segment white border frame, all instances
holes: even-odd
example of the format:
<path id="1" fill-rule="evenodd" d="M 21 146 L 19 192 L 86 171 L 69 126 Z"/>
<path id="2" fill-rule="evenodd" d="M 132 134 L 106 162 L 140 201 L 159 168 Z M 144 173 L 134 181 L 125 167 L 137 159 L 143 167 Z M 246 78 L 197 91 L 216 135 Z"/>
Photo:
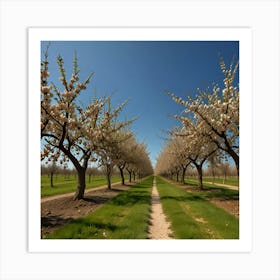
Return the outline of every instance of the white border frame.
<path id="1" fill-rule="evenodd" d="M 252 52 L 251 37 L 251 30 L 247 28 L 196 28 L 174 27 L 149 28 L 145 27 L 129 28 L 119 27 L 121 28 L 29 28 L 29 79 L 29 155 L 29 195 L 29 207 L 28 246 L 29 252 L 143 252 L 241 252 L 250 252 L 252 247 L 252 150 L 251 146 L 252 140 L 252 106 L 251 77 L 252 65 L 251 56 Z M 121 240 L 46 240 L 40 238 L 40 159 L 40 113 L 38 89 L 40 85 L 39 67 L 40 63 L 40 41 L 54 41 L 52 40 L 91 41 L 118 41 L 125 40 L 132 41 L 137 40 L 180 41 L 184 40 L 189 41 L 239 41 L 240 67 L 240 90 L 241 94 L 240 109 L 240 148 L 241 152 L 240 163 L 240 238 L 236 240 Z"/>
<path id="2" fill-rule="evenodd" d="M 212 280 L 246 280 L 280 280 L 280 245 L 279 239 L 280 233 L 280 179 L 279 175 L 280 161 L 279 147 L 280 69 L 279 58 L 280 40 L 280 4 L 278 0 L 187 0 L 113 1 L 61 0 L 57 1 L 43 0 L 34 1 L 28 0 L 0 0 L 0 74 L 1 78 L 0 89 L 0 174 L 0 280 L 26 279 L 31 280 L 55 280 L 59 279 L 72 280 L 113 279 L 117 280 L 146 279 L 167 280 L 171 279 Z M 244 26 L 252 28 L 253 62 L 253 187 L 253 241 L 251 253 L 218 253 L 153 254 L 149 253 L 135 254 L 85 254 L 29 253 L 27 249 L 27 135 L 27 63 L 27 28 L 33 26 L 61 26 L 78 26 L 82 27 L 113 26 L 155 26 L 240 27 Z M 9 167 L 16 165 L 17 173 Z M 16 186 L 13 179 L 15 175 L 18 179 Z"/>

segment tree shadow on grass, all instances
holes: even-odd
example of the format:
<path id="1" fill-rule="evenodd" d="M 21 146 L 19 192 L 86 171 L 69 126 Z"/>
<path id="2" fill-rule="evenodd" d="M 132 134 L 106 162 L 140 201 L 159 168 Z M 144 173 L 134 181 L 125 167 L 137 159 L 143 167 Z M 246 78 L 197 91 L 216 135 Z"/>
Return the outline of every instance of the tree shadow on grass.
<path id="1" fill-rule="evenodd" d="M 76 219 L 72 221 L 72 224 L 79 225 L 83 227 L 93 228 L 93 227 L 99 230 L 101 229 L 106 230 L 114 231 L 120 228 L 120 227 L 116 225 L 109 222 L 106 223 L 94 221 L 88 222 L 86 222 L 82 219 Z"/>
<path id="2" fill-rule="evenodd" d="M 183 200 L 183 202 L 194 201 L 204 201 L 206 200 L 201 197 L 197 195 L 190 195 L 188 196 L 162 196 L 159 198 L 163 201 L 164 200 L 174 200 L 182 202 Z"/>
<path id="3" fill-rule="evenodd" d="M 104 235 L 105 232 L 110 232 L 110 235 L 116 231 L 121 229 L 120 225 L 116 225 L 109 222 L 90 221 L 90 223 L 83 218 L 73 219 L 64 219 L 57 216 L 52 216 L 50 217 L 42 217 L 42 226 L 49 227 L 49 232 L 44 236 L 41 232 L 41 238 L 52 239 L 85 239 L 83 238 L 90 239 L 106 239 L 108 238 L 107 234 Z M 64 235 L 58 237 L 54 237 L 48 234 L 62 227 L 67 224 L 72 228 L 73 232 L 71 230 Z"/>
<path id="4" fill-rule="evenodd" d="M 218 196 L 212 196 L 209 198 L 217 198 L 222 201 L 239 201 L 239 195 L 220 195 Z"/>
<path id="5" fill-rule="evenodd" d="M 198 189 L 196 184 L 189 184 L 184 188 L 182 188 L 190 194 L 195 194 L 197 193 L 204 198 L 208 199 L 209 198 L 220 198 L 224 200 L 239 200 L 239 192 L 235 190 L 228 189 L 220 187 L 214 187 L 204 186 L 202 190 Z"/>
<path id="6" fill-rule="evenodd" d="M 72 228 L 76 228 L 76 232 L 73 237 L 72 235 L 70 238 L 81 239 L 116 239 L 111 237 L 118 231 L 122 231 L 125 229 L 124 226 L 117 225 L 110 222 L 92 221 L 88 222 L 82 219 L 75 219 L 75 220 L 71 222 Z"/>
<path id="7" fill-rule="evenodd" d="M 149 204 L 151 199 L 151 195 L 149 193 L 137 192 L 138 191 L 124 195 L 121 195 L 116 197 L 112 199 L 112 204 L 120 206 L 137 204 Z"/>
<path id="8" fill-rule="evenodd" d="M 220 198 L 222 200 L 239 200 L 239 193 L 238 193 L 235 191 L 219 188 L 211 188 L 209 191 L 204 194 L 204 197 L 207 198 Z"/>
<path id="9" fill-rule="evenodd" d="M 96 196 L 87 196 L 83 198 L 84 201 L 91 202 L 97 204 L 103 204 L 112 199 L 110 197 Z"/>

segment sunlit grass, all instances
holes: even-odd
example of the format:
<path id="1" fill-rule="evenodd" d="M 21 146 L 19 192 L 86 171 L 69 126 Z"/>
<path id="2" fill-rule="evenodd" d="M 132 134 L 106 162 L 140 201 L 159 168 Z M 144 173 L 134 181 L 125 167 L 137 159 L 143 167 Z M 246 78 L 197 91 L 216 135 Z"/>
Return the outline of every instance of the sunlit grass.
<path id="1" fill-rule="evenodd" d="M 54 187 L 51 187 L 50 180 L 50 178 L 46 175 L 42 175 L 41 178 L 41 197 L 49 196 L 59 194 L 74 192 L 76 191 L 78 180 L 78 178 L 73 175 L 69 176 L 69 177 L 62 175 L 54 175 L 53 177 Z M 86 185 L 86 189 L 95 188 L 101 186 L 108 184 L 107 183 L 105 176 L 91 176 L 91 179 L 89 183 L 89 178 L 87 175 Z M 122 177 L 118 176 L 114 176 L 110 179 L 112 183 L 120 182 Z"/>
<path id="2" fill-rule="evenodd" d="M 123 192 L 115 197 L 109 202 L 105 204 L 92 213 L 84 217 L 74 220 L 62 228 L 45 237 L 47 238 L 56 239 L 144 239 L 148 238 L 148 230 L 149 222 L 152 185 L 153 177 L 150 177 L 139 183 L 133 186 L 128 190 Z"/>
<path id="3" fill-rule="evenodd" d="M 204 192 L 187 192 L 185 190 L 165 181 L 157 176 L 157 185 L 164 211 L 171 223 L 171 225 L 175 238 L 182 239 L 239 239 L 239 220 L 229 213 L 206 200 L 206 197 L 222 195 L 220 192 L 211 194 Z M 228 190 L 224 190 L 224 194 L 233 195 L 237 195 L 238 191 Z"/>
<path id="4" fill-rule="evenodd" d="M 212 183 L 212 181 L 215 185 L 215 183 L 222 184 L 237 186 L 239 186 L 239 182 L 238 177 L 230 177 L 225 180 L 222 178 L 214 177 L 216 178 L 208 177 L 204 177 L 203 180 L 204 183 Z M 185 181 L 187 182 L 188 181 L 197 182 L 197 178 L 195 177 L 186 177 Z"/>

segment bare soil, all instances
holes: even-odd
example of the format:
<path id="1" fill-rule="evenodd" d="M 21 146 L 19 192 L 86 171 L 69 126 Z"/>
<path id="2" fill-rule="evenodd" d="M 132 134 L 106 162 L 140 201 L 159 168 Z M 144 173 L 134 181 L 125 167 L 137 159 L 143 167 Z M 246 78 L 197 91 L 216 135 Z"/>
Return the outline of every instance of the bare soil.
<path id="1" fill-rule="evenodd" d="M 45 197 L 41 198 L 41 203 L 52 200 L 66 197 L 73 197 L 75 193 L 76 192 L 71 192 L 69 193 L 59 194 Z M 92 192 L 93 190 L 106 189 L 107 187 L 108 186 L 104 185 L 99 187 L 88 189 L 85 190 L 85 194 Z M 112 187 L 116 185 L 119 185 L 120 183 L 121 182 L 117 182 L 110 185 L 112 186 Z"/>
<path id="2" fill-rule="evenodd" d="M 208 200 L 216 205 L 221 208 L 222 208 L 233 215 L 238 218 L 239 216 L 239 200 L 233 199 L 235 200 L 224 198 L 225 197 L 220 197 L 218 198 L 214 198 L 208 199 Z"/>
<path id="3" fill-rule="evenodd" d="M 48 234 L 68 223 L 74 219 L 78 218 L 93 212 L 102 205 L 110 200 L 121 192 L 128 189 L 132 185 L 127 185 L 123 186 L 119 184 L 117 184 L 110 190 L 106 188 L 98 189 L 94 189 L 86 194 L 83 200 L 73 200 L 73 196 L 69 197 L 69 196 L 59 198 L 49 199 L 46 201 L 41 201 L 41 238 L 44 238 L 46 234 Z"/>

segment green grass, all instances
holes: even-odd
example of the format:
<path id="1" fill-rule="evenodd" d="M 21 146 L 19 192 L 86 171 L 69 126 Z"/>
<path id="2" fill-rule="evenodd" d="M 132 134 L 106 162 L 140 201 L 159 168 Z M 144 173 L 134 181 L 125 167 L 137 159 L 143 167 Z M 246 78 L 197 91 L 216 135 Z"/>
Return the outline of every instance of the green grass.
<path id="1" fill-rule="evenodd" d="M 66 193 L 75 192 L 77 187 L 78 179 L 73 175 L 70 176 L 65 178 L 63 175 L 54 175 L 53 180 L 54 184 L 54 188 L 50 186 L 50 177 L 49 179 L 47 175 L 42 175 L 41 178 L 41 197 L 51 196 L 54 195 Z M 95 188 L 101 186 L 108 184 L 107 183 L 105 176 L 93 176 L 91 177 L 91 181 L 89 184 L 88 177 L 87 175 L 86 185 L 86 189 Z M 119 176 L 114 176 L 111 178 L 111 182 L 113 183 L 121 181 L 121 177 Z"/>
<path id="2" fill-rule="evenodd" d="M 65 226 L 45 237 L 51 239 L 148 239 L 148 231 L 151 202 L 151 194 L 153 177 L 149 177 L 140 183 L 134 185 L 130 189 L 119 194 L 110 201 L 99 208 L 94 212 L 84 217 L 74 220 Z"/>
<path id="3" fill-rule="evenodd" d="M 239 220 L 235 217 L 224 210 L 207 201 L 206 198 L 210 196 L 228 195 L 229 196 L 237 195 L 239 193 L 232 190 L 222 189 L 222 192 L 212 193 L 194 192 L 190 193 L 172 184 L 168 183 L 157 176 L 157 185 L 164 211 L 170 221 L 173 232 L 176 239 L 239 239 Z"/>
<path id="4" fill-rule="evenodd" d="M 221 178 L 215 177 L 214 182 L 214 183 L 231 185 L 235 186 L 239 186 L 239 181 L 237 177 L 230 177 L 225 180 L 225 182 L 223 178 Z M 213 179 L 212 177 L 204 177 L 203 180 L 203 182 L 207 182 L 212 183 Z M 197 178 L 195 177 L 186 177 L 186 181 L 193 181 L 197 182 Z"/>
<path id="5" fill-rule="evenodd" d="M 239 190 L 236 190 L 230 189 L 226 187 L 214 185 L 211 183 L 205 183 L 204 181 L 203 185 L 204 189 L 209 189 L 214 191 L 212 192 L 200 192 L 200 195 L 206 198 L 217 197 L 221 197 L 221 196 L 227 199 L 238 199 L 239 197 Z M 185 180 L 186 184 L 186 186 L 194 187 L 197 188 L 197 183 L 193 180 Z M 175 184 L 179 184 L 183 186 L 182 184 L 175 181 L 172 182 Z M 216 189 L 216 193 L 215 191 Z"/>

